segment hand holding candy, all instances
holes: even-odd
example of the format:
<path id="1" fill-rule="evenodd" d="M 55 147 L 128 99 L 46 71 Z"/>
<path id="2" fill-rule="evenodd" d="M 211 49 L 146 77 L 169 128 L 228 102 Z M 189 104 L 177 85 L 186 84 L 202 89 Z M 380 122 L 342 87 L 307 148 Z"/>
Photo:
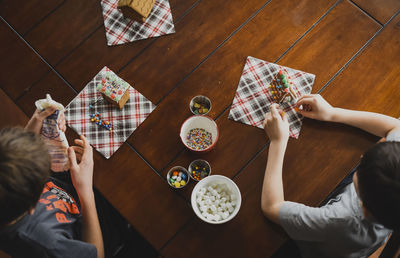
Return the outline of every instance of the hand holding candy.
<path id="1" fill-rule="evenodd" d="M 309 118 L 325 121 L 331 121 L 334 114 L 334 109 L 321 95 L 317 94 L 310 94 L 308 95 L 304 95 L 297 101 L 296 106 L 296 111 L 302 115 Z M 302 109 L 299 108 L 302 107 Z"/>
<path id="2" fill-rule="evenodd" d="M 283 110 L 278 109 L 278 104 L 272 104 L 270 107 L 270 112 L 267 113 L 264 122 L 264 127 L 272 143 L 274 141 L 281 142 L 287 142 L 289 137 L 289 125 L 288 120 L 286 114 Z"/>

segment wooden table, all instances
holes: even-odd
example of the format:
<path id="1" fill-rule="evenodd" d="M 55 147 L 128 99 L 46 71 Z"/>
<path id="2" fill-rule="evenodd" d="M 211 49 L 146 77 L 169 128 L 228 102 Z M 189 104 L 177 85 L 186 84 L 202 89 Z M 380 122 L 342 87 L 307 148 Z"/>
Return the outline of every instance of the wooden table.
<path id="1" fill-rule="evenodd" d="M 268 139 L 263 130 L 228 120 L 228 114 L 246 58 L 251 56 L 315 74 L 316 80 L 312 92 L 321 94 L 334 106 L 378 112 L 396 117 L 400 117 L 400 26 L 400 1 L 358 0 L 304 0 L 300 1 L 284 0 L 170 0 L 176 29 L 175 34 L 113 47 L 107 47 L 99 0 L 32 0 L 28 2 L 20 0 L 0 0 L 1 62 L 0 75 L 1 97 L 14 105 L 10 112 L 20 108 L 28 117 L 34 112 L 34 101 L 48 93 L 66 106 L 105 64 L 157 105 L 156 109 L 108 161 L 95 151 L 95 185 L 146 239 L 165 257 L 267 257 L 276 251 L 288 237 L 283 230 L 263 217 L 260 207 L 260 195 L 268 148 Z M 325 198 L 356 164 L 361 154 L 378 139 L 355 128 L 305 119 L 299 139 L 289 141 L 283 172 L 286 199 L 316 206 Z M 198 219 L 191 210 L 189 199 L 194 182 L 180 190 L 171 189 L 165 180 L 168 169 L 176 165 L 186 166 L 196 158 L 203 158 L 210 162 L 214 174 L 221 174 L 232 178 L 240 188 L 243 200 L 240 212 L 231 222 L 218 226 L 208 225 Z M 188 104 L 194 95 L 206 95 L 211 99 L 213 107 L 209 115 L 216 121 L 220 130 L 220 138 L 214 150 L 201 155 L 188 152 L 180 142 L 178 134 L 181 123 L 190 115 Z M 76 137 L 69 129 L 69 138 Z"/>

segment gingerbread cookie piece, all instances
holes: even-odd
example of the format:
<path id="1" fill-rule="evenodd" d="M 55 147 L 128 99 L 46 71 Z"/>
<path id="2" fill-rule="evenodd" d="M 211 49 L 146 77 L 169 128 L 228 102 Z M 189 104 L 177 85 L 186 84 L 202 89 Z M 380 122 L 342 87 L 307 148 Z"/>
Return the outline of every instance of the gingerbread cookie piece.
<path id="1" fill-rule="evenodd" d="M 119 0 L 117 6 L 119 10 L 123 13 L 124 17 L 140 22 L 145 22 L 145 21 L 149 15 L 155 3 L 155 0 Z"/>
<path id="2" fill-rule="evenodd" d="M 297 100 L 296 94 L 294 90 L 293 89 L 293 82 L 291 82 L 290 77 L 284 72 L 280 70 L 273 80 L 269 86 L 270 89 L 273 97 L 274 101 L 279 104 L 285 101 L 291 102 Z"/>
<path id="3" fill-rule="evenodd" d="M 110 103 L 122 109 L 125 104 L 129 99 L 129 84 L 125 82 L 121 79 L 119 78 L 115 75 L 108 72 L 107 71 L 105 75 L 101 80 L 101 82 L 97 84 L 97 90 L 102 93 L 102 96 Z"/>

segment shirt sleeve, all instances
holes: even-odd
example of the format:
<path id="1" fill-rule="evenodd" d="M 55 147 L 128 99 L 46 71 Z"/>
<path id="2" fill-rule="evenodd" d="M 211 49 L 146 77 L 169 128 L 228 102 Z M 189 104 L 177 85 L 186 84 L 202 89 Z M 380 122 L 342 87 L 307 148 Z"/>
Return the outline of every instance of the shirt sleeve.
<path id="1" fill-rule="evenodd" d="M 65 239 L 61 239 L 54 241 L 52 246 L 47 247 L 48 249 L 49 257 L 64 258 L 82 257 L 93 258 L 97 258 L 97 248 L 92 244 L 87 243 L 83 241 L 64 238 Z"/>
<path id="2" fill-rule="evenodd" d="M 308 241 L 313 241 L 320 242 L 326 240 L 327 232 L 328 228 L 331 224 L 331 219 L 332 215 L 330 210 L 325 207 L 317 208 L 308 206 L 298 203 L 287 201 L 285 201 L 282 205 L 279 211 L 279 220 L 281 225 L 290 237 L 295 240 Z"/>
<path id="3" fill-rule="evenodd" d="M 396 131 L 389 133 L 386 137 L 386 141 L 391 141 L 400 142 L 400 130 Z"/>

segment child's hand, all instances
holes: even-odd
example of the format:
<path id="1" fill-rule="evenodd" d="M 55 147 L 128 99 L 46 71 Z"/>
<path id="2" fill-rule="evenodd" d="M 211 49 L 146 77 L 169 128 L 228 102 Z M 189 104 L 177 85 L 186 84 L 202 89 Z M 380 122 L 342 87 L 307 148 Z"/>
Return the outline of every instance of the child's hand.
<path id="1" fill-rule="evenodd" d="M 305 95 L 303 96 L 297 101 L 296 106 L 296 111 L 300 114 L 306 117 L 319 120 L 326 121 L 331 121 L 334 114 L 334 109 L 321 95 L 317 94 L 311 94 L 309 95 Z M 302 109 L 300 109 L 300 106 L 302 106 Z"/>
<path id="2" fill-rule="evenodd" d="M 53 107 L 49 107 L 42 111 L 38 110 L 37 109 L 34 113 L 28 123 L 25 127 L 26 130 L 33 132 L 39 135 L 43 124 L 44 119 L 45 119 L 56 111 L 57 110 Z"/>
<path id="3" fill-rule="evenodd" d="M 74 142 L 79 146 L 75 146 L 68 148 L 68 155 L 71 166 L 70 171 L 73 184 L 80 198 L 92 198 L 93 194 L 93 168 L 94 164 L 93 159 L 93 152 L 92 148 L 86 138 L 81 134 L 81 140 L 77 139 L 76 138 Z M 77 163 L 77 158 L 80 159 L 80 164 Z"/>
<path id="4" fill-rule="evenodd" d="M 264 128 L 269 137 L 271 142 L 275 141 L 280 142 L 287 142 L 289 137 L 289 125 L 288 120 L 286 114 L 282 110 L 278 109 L 278 104 L 272 104 L 270 107 L 270 112 L 267 113 L 264 122 Z"/>

